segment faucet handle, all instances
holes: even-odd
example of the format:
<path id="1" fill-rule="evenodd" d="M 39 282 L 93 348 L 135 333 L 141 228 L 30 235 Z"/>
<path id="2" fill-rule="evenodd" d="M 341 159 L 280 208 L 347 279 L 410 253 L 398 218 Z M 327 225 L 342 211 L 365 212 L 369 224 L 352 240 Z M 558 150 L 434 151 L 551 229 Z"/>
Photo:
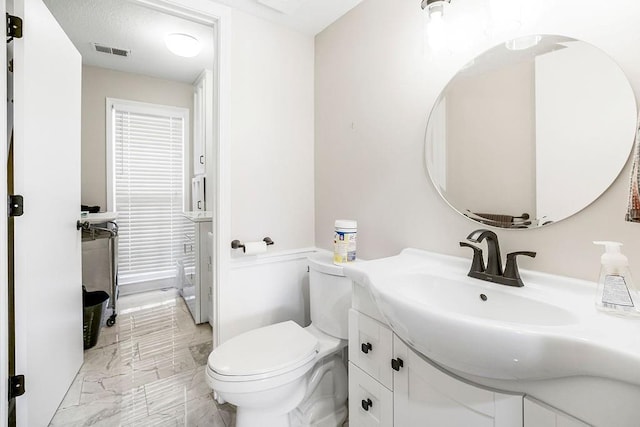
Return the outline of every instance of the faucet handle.
<path id="1" fill-rule="evenodd" d="M 536 256 L 536 252 L 526 251 L 519 251 L 507 254 L 507 259 L 505 268 L 503 278 L 513 280 L 517 283 L 512 286 L 524 286 L 521 279 L 516 259 L 517 256 L 520 255 L 528 256 L 533 258 Z"/>
<path id="2" fill-rule="evenodd" d="M 470 272 L 485 272 L 485 266 L 484 262 L 482 249 L 476 246 L 466 242 L 459 242 L 460 247 L 469 247 L 474 251 L 472 263 L 471 267 Z"/>

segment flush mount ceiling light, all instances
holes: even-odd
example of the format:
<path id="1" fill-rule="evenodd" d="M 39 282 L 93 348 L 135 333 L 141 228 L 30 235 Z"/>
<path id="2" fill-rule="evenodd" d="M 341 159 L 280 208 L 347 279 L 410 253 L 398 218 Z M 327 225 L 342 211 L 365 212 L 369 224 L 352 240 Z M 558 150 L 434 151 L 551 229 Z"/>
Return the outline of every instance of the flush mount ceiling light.
<path id="1" fill-rule="evenodd" d="M 430 20 L 438 20 L 442 19 L 446 5 L 449 4 L 451 0 L 421 0 L 421 9 L 426 10 Z"/>
<path id="2" fill-rule="evenodd" d="M 165 39 L 165 43 L 168 49 L 177 56 L 188 57 L 194 57 L 200 52 L 201 48 L 200 42 L 194 37 L 190 35 L 181 33 L 173 33 L 167 35 Z"/>

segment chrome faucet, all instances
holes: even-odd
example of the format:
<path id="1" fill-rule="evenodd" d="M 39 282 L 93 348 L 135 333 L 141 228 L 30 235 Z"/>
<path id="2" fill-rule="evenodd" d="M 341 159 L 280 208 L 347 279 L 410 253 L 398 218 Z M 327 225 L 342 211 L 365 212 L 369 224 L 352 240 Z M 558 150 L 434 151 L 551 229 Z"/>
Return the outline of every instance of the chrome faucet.
<path id="1" fill-rule="evenodd" d="M 501 256 L 498 238 L 494 232 L 484 229 L 479 229 L 468 235 L 467 240 L 475 243 L 479 243 L 486 239 L 487 243 L 488 256 L 486 269 L 484 263 L 482 249 L 467 242 L 460 242 L 460 247 L 469 247 L 473 249 L 474 253 L 472 264 L 468 276 L 482 280 L 488 281 L 510 286 L 522 287 L 524 285 L 520 276 L 516 260 L 517 255 L 523 255 L 532 257 L 536 257 L 536 252 L 524 251 L 513 252 L 507 255 L 507 263 L 503 272 Z"/>

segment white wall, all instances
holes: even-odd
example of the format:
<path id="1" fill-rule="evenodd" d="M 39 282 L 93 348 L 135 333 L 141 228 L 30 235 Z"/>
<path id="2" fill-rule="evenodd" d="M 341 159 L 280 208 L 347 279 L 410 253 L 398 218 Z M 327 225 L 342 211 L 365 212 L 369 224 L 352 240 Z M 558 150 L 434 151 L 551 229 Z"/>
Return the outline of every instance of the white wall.
<path id="1" fill-rule="evenodd" d="M 229 86 L 229 166 L 231 185 L 228 206 L 222 205 L 222 211 L 228 210 L 231 219 L 229 242 L 222 242 L 223 248 L 231 252 L 220 254 L 229 271 L 223 271 L 216 292 L 218 317 L 217 330 L 214 334 L 214 346 L 236 335 L 251 329 L 290 319 L 304 326 L 308 323 L 308 287 L 306 257 L 314 243 L 314 177 L 313 173 L 314 121 L 314 38 L 235 10 L 231 8 L 231 33 Z M 237 239 L 245 242 L 262 240 L 267 235 L 276 243 L 262 256 L 248 256 L 230 248 L 230 240 Z"/>
<path id="2" fill-rule="evenodd" d="M 274 252 L 313 246 L 314 202 L 313 166 L 314 120 L 313 112 L 314 40 L 310 37 L 233 9 L 232 18 L 230 110 L 231 114 L 231 238 L 243 241 L 257 241 L 269 235 L 276 244 L 269 250 Z"/>
<path id="3" fill-rule="evenodd" d="M 315 152 L 316 214 L 316 245 L 330 249 L 334 219 L 343 217 L 357 219 L 359 223 L 358 250 L 361 257 L 372 258 L 395 254 L 404 247 L 415 247 L 471 258 L 457 244 L 479 225 L 455 213 L 440 197 L 427 177 L 423 164 L 423 141 L 428 115 L 440 91 L 461 66 L 480 53 L 516 34 L 498 30 L 487 33 L 481 19 L 487 16 L 485 0 L 452 1 L 449 26 L 454 34 L 467 34 L 450 43 L 450 52 L 431 52 L 423 46 L 423 15 L 417 1 L 366 0 L 316 37 L 316 139 Z M 593 204 L 569 219 L 538 230 L 497 230 L 504 251 L 535 250 L 539 257 L 520 261 L 523 267 L 593 280 L 598 276 L 600 251 L 590 241 L 603 238 L 623 241 L 635 275 L 640 278 L 640 227 L 625 222 L 629 163 L 613 186 Z M 622 66 L 637 94 L 640 87 L 640 64 L 636 55 L 640 32 L 635 18 L 640 15 L 640 3 L 630 0 L 609 3 L 604 9 L 596 0 L 524 1 L 523 24 L 518 33 L 560 34 L 587 41 L 602 49 Z"/>
<path id="4" fill-rule="evenodd" d="M 81 187 L 83 204 L 100 206 L 102 210 L 106 210 L 107 189 L 106 178 L 106 114 L 105 109 L 107 97 L 188 108 L 190 117 L 193 117 L 193 87 L 188 84 L 89 66 L 83 66 L 82 91 L 82 180 Z"/>

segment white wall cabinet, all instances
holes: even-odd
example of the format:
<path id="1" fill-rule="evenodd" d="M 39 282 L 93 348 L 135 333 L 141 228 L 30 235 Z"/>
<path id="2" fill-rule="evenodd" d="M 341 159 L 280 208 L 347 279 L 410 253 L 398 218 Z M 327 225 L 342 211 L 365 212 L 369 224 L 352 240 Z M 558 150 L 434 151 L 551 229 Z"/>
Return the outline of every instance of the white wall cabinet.
<path id="1" fill-rule="evenodd" d="M 213 75 L 211 70 L 205 70 L 194 83 L 193 136 L 193 175 L 201 175 L 206 173 L 206 148 L 207 144 L 212 144 L 213 130 L 212 123 L 213 109 Z"/>
<path id="2" fill-rule="evenodd" d="M 206 198 L 205 194 L 206 180 L 206 175 L 196 175 L 192 180 L 192 189 L 191 193 L 192 197 L 192 212 L 206 212 Z"/>

